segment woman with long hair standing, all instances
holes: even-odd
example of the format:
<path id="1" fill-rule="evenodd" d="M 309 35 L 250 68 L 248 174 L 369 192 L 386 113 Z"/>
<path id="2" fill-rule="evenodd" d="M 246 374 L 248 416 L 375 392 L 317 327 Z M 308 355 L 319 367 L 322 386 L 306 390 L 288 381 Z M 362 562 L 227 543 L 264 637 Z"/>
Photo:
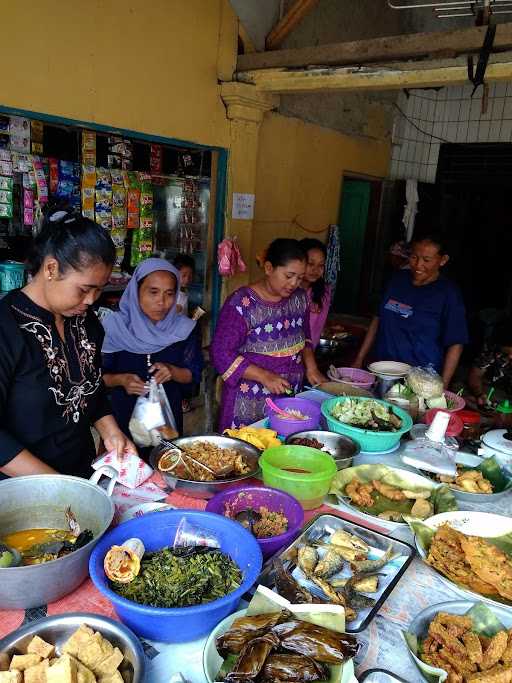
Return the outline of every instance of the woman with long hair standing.
<path id="1" fill-rule="evenodd" d="M 326 282 L 324 276 L 327 252 L 325 246 L 320 240 L 312 238 L 304 238 L 299 243 L 306 255 L 306 267 L 301 286 L 305 289 L 309 303 L 309 322 L 313 349 L 318 345 L 329 312 L 332 294 L 331 288 Z"/>
<path id="2" fill-rule="evenodd" d="M 308 305 L 306 294 L 300 286 L 306 267 L 305 255 L 297 239 L 276 239 L 269 246 L 263 262 L 264 277 L 251 285 L 239 288 L 226 301 L 220 313 L 211 348 L 213 364 L 224 380 L 221 404 L 220 430 L 250 424 L 264 417 L 265 398 L 301 389 L 304 373 L 313 385 L 325 379 L 319 371 L 314 357 L 309 326 Z"/>

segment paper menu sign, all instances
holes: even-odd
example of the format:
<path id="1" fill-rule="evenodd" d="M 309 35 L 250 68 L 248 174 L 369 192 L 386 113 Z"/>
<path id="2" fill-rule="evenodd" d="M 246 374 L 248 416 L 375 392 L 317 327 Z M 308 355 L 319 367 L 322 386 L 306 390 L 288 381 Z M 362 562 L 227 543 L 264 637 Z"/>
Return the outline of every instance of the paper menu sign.
<path id="1" fill-rule="evenodd" d="M 240 193 L 233 193 L 232 219 L 251 220 L 254 216 L 254 210 L 255 196 L 254 194 Z"/>

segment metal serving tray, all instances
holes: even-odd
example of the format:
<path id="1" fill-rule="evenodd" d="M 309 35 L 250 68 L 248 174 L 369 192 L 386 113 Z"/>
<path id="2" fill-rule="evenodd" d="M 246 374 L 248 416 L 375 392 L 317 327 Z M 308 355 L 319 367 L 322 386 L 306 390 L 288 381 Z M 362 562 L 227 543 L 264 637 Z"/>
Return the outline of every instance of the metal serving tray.
<path id="1" fill-rule="evenodd" d="M 359 683 L 407 683 L 404 679 L 390 672 L 383 669 L 372 669 L 364 672 L 359 678 Z"/>
<path id="2" fill-rule="evenodd" d="M 360 610 L 355 620 L 346 623 L 346 629 L 347 633 L 359 633 L 367 627 L 397 584 L 414 558 L 415 552 L 414 548 L 406 542 L 386 536 L 365 526 L 347 521 L 335 515 L 327 514 L 321 514 L 308 523 L 299 537 L 285 549 L 275 555 L 266 562 L 257 582 L 275 590 L 275 581 L 272 563 L 274 558 L 280 558 L 285 562 L 295 555 L 294 550 L 306 541 L 309 534 L 326 533 L 331 533 L 340 528 L 361 538 L 371 547 L 370 559 L 378 559 L 390 545 L 397 556 L 379 570 L 379 590 L 375 593 L 369 595 L 377 600 L 372 608 Z M 304 573 L 295 565 L 291 575 L 315 595 L 322 596 L 322 591 L 304 577 Z M 352 573 L 346 562 L 342 571 L 334 576 L 349 577 Z M 318 554 L 322 554 L 321 548 Z"/>

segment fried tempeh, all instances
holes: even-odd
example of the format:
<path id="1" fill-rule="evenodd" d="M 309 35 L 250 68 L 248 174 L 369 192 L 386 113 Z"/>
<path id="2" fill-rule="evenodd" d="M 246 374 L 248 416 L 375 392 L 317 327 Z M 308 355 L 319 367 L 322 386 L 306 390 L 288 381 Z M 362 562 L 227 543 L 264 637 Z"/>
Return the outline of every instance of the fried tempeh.
<path id="1" fill-rule="evenodd" d="M 490 670 L 469 675 L 466 679 L 466 683 L 512 683 L 512 668 L 504 668 L 497 666 Z"/>
<path id="2" fill-rule="evenodd" d="M 495 666 L 501 658 L 507 647 L 508 641 L 508 633 L 505 631 L 501 631 L 492 637 L 488 647 L 485 649 L 480 667 L 483 670 L 488 670 Z"/>
<path id="3" fill-rule="evenodd" d="M 477 671 L 477 668 L 476 664 L 472 663 L 466 658 L 457 656 L 452 652 L 445 648 L 442 648 L 438 653 L 440 657 L 448 662 L 457 673 L 464 675 L 466 675 Z"/>
<path id="4" fill-rule="evenodd" d="M 463 657 L 465 656 L 466 652 L 463 644 L 456 638 L 450 635 L 446 628 L 442 625 L 433 621 L 429 628 L 429 635 L 439 642 L 450 651 Z"/>
<path id="5" fill-rule="evenodd" d="M 512 629 L 509 629 L 508 634 L 508 641 L 507 646 L 502 656 L 502 659 L 506 666 L 512 664 Z"/>
<path id="6" fill-rule="evenodd" d="M 470 661 L 479 664 L 482 662 L 483 654 L 482 646 L 478 637 L 474 632 L 469 631 L 462 635 L 462 639 L 466 647 L 468 657 Z"/>

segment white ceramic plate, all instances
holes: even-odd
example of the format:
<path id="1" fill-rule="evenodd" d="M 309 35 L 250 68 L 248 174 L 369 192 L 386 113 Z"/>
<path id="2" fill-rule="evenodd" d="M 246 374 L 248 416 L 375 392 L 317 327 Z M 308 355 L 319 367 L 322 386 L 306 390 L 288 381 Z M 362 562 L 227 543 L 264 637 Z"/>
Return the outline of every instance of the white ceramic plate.
<path id="1" fill-rule="evenodd" d="M 406 376 L 411 369 L 411 366 L 405 363 L 392 361 L 379 361 L 370 364 L 368 367 L 369 371 L 379 376 L 386 378 L 401 378 Z"/>
<path id="2" fill-rule="evenodd" d="M 215 683 L 217 675 L 223 663 L 223 658 L 218 654 L 215 643 L 217 637 L 226 632 L 230 627 L 234 620 L 245 615 L 246 610 L 244 609 L 230 615 L 220 622 L 214 630 L 210 634 L 206 642 L 203 654 L 203 669 L 208 683 Z M 352 659 L 344 664 L 342 678 L 340 683 L 357 683 Z"/>
<path id="3" fill-rule="evenodd" d="M 502 536 L 512 531 L 512 518 L 492 513 L 472 511 L 454 511 L 437 514 L 422 522 L 434 531 L 443 524 L 448 523 L 453 528 L 467 535 L 479 536 L 483 538 L 490 538 Z M 512 605 L 492 599 L 470 590 L 459 586 L 433 568 L 444 583 L 460 594 L 469 599 L 485 602 L 492 605 L 512 609 Z M 417 551 L 421 558 L 425 561 L 427 554 L 418 542 L 415 534 L 414 540 Z"/>

